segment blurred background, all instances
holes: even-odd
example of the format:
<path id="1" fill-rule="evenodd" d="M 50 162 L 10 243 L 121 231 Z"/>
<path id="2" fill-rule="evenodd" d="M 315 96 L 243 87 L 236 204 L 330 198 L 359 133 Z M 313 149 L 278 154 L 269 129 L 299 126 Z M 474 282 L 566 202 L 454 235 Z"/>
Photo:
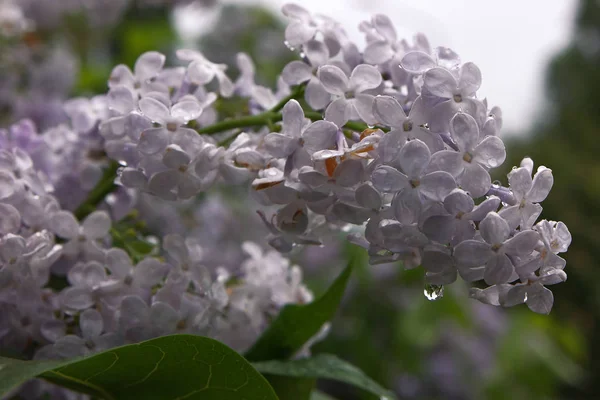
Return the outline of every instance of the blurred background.
<path id="1" fill-rule="evenodd" d="M 564 220 L 574 237 L 567 256 L 569 280 L 553 288 L 556 304 L 550 316 L 535 315 L 523 306 L 510 309 L 495 308 L 467 299 L 468 288 L 460 282 L 445 288 L 444 296 L 435 302 L 425 299 L 422 270 L 403 271 L 400 265 L 367 266 L 365 254 L 337 239 L 325 248 L 309 248 L 293 256 L 305 268 L 307 281 L 318 295 L 342 267 L 341 259 L 353 259 L 358 269 L 329 337 L 315 346 L 313 351 L 335 353 L 362 368 L 367 374 L 405 399 L 600 399 L 600 371 L 595 361 L 600 358 L 600 294 L 594 279 L 600 279 L 596 257 L 600 257 L 600 160 L 600 66 L 600 2 L 594 0 L 506 1 L 490 3 L 473 0 L 450 1 L 350 0 L 303 0 L 303 7 L 337 18 L 356 42 L 363 43 L 356 25 L 376 13 L 385 13 L 395 21 L 400 34 L 410 38 L 416 31 L 425 33 L 433 46 L 450 46 L 466 61 L 474 61 L 483 71 L 482 95 L 504 110 L 504 132 L 509 158 L 495 177 L 506 183 L 506 172 L 526 155 L 553 169 L 556 184 L 544 205 L 544 218 Z M 0 127 L 27 116 L 43 129 L 61 122 L 61 104 L 66 98 L 106 93 L 106 80 L 113 66 L 121 62 L 131 66 L 142 52 L 155 49 L 171 56 L 177 47 L 198 47 L 211 60 L 234 65 L 237 52 L 249 53 L 256 63 L 257 83 L 274 87 L 278 72 L 295 56 L 283 43 L 284 20 L 279 11 L 282 0 L 224 2 L 220 0 L 0 0 Z M 323 382 L 322 389 L 336 399 L 347 400 L 374 398 L 341 385 Z M 218 215 L 215 197 L 206 196 L 194 219 L 205 223 Z M 31 26 L 15 26 L 9 2 L 18 4 Z M 231 200 L 233 212 L 249 213 L 239 200 Z M 233 194 L 225 191 L 218 196 L 233 199 Z"/>

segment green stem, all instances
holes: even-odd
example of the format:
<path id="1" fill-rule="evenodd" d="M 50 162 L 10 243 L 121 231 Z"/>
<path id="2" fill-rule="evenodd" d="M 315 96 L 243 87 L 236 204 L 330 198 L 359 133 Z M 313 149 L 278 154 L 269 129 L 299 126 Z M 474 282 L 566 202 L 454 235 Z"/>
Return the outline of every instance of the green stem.
<path id="1" fill-rule="evenodd" d="M 251 127 L 256 126 L 263 126 L 267 125 L 269 120 L 274 123 L 282 120 L 282 113 L 267 111 L 260 114 L 222 121 L 196 130 L 200 134 L 213 134 L 237 128 Z"/>
<path id="2" fill-rule="evenodd" d="M 279 101 L 270 111 L 272 112 L 276 112 L 282 109 L 287 103 L 289 101 L 293 99 L 296 99 L 303 95 L 305 89 L 305 85 L 297 85 L 299 86 L 294 87 L 290 94 L 286 97 Z"/>
<path id="3" fill-rule="evenodd" d="M 114 183 L 114 181 L 119 165 L 116 161 L 112 161 L 104 172 L 103 176 L 93 189 L 89 193 L 85 201 L 75 210 L 74 214 L 79 221 L 83 219 L 96 209 L 97 205 L 101 203 L 107 195 L 114 191 L 118 187 Z"/>

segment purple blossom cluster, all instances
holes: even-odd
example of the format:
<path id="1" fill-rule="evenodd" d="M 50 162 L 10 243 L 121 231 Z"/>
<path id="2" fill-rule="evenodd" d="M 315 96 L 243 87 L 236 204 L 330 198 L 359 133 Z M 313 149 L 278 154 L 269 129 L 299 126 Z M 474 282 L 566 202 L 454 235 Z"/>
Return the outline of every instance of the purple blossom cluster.
<path id="1" fill-rule="evenodd" d="M 36 358 L 72 357 L 175 332 L 189 332 L 216 338 L 241 351 L 249 348 L 285 303 L 309 303 L 313 297 L 302 283 L 302 271 L 282 255 L 301 245 L 321 245 L 327 235 L 351 231 L 347 239 L 367 250 L 371 264 L 401 261 L 405 268 L 424 267 L 428 284 L 438 287 L 462 279 L 469 282 L 485 281 L 486 289 L 473 288 L 470 296 L 488 304 L 510 306 L 525 303 L 533 312 L 549 313 L 555 299 L 546 286 L 566 281 L 565 260 L 557 255 L 566 251 L 572 238 L 564 223 L 538 219 L 553 184 L 552 170 L 541 166 L 534 172 L 533 160 L 526 158 L 508 174 L 508 187 L 493 183 L 489 172 L 506 161 L 505 147 L 498 134 L 502 124 L 502 112 L 476 96 L 482 81 L 479 68 L 445 47 L 432 48 L 422 34 L 411 42 L 399 39 L 391 19 L 381 14 L 359 25 L 368 45 L 361 51 L 336 21 L 288 3 L 282 10 L 290 21 L 285 33 L 286 44 L 301 57 L 284 67 L 275 90 L 254 83 L 254 62 L 246 54 L 238 54 L 239 78 L 231 80 L 227 65 L 211 62 L 199 50 L 177 50 L 178 66 L 165 66 L 166 56 L 153 51 L 142 54 L 132 68 L 120 64 L 111 71 L 107 95 L 72 99 L 61 105 L 65 120 L 41 132 L 27 119 L 0 131 L 0 347 Z M 134 203 L 149 196 L 181 206 L 217 184 L 246 186 L 257 203 L 274 211 L 259 210 L 272 251 L 247 241 L 236 249 L 243 255 L 234 268 L 217 256 L 218 244 L 203 245 L 199 235 L 164 234 L 159 241 L 162 252 L 140 258 L 115 245 L 115 225 Z M 104 174 L 111 162 L 120 164 L 114 193 L 94 203 L 95 210 L 80 210 L 90 192 L 107 183 Z M 246 100 L 250 115 L 222 120 L 215 104 L 235 96 Z M 63 278 L 65 288 L 57 289 L 52 279 Z"/>

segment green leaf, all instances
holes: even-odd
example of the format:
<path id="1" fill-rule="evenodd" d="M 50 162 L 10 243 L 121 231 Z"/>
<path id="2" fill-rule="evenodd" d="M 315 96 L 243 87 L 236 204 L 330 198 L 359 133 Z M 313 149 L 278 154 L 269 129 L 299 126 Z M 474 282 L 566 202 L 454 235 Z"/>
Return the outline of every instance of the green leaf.
<path id="1" fill-rule="evenodd" d="M 190 335 L 171 335 L 136 344 L 116 348 L 81 359 L 61 361 L 24 361 L 0 357 L 0 397 L 19 385 L 32 378 L 39 377 L 68 388 L 108 400 L 136 399 L 153 400 L 171 399 L 232 400 L 244 399 L 269 400 L 278 400 L 277 396 L 265 378 L 260 374 L 240 355 L 220 342 L 205 337 Z"/>
<path id="2" fill-rule="evenodd" d="M 343 296 L 348 281 L 352 271 L 352 263 L 350 263 L 325 293 L 321 297 L 309 304 L 303 305 L 291 304 L 284 307 L 278 316 L 247 353 L 246 358 L 251 361 L 263 361 L 277 359 L 287 359 L 294 355 L 309 339 L 319 332 L 323 324 L 331 320 L 336 312 Z"/>
<path id="3" fill-rule="evenodd" d="M 266 374 L 265 377 L 269 382 L 279 398 L 286 400 L 310 400 L 312 392 L 316 384 L 316 379 L 312 378 L 301 378 L 282 376 Z"/>
<path id="4" fill-rule="evenodd" d="M 278 360 L 253 363 L 253 366 L 260 372 L 264 374 L 269 374 L 300 378 L 321 378 L 334 380 L 350 384 L 376 395 L 383 399 L 397 399 L 394 394 L 381 386 L 363 373 L 360 369 L 333 355 L 327 354 L 319 354 L 314 357 L 290 361 L 278 361 Z"/>
<path id="5" fill-rule="evenodd" d="M 313 391 L 311 395 L 310 400 L 337 400 L 327 394 L 317 390 L 315 391 Z"/>

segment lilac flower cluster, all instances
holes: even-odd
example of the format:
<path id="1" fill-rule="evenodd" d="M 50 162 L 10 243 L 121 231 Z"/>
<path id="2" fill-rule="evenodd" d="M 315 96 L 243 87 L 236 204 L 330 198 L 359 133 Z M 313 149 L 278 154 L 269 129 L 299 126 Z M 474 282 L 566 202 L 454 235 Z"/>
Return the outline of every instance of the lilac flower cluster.
<path id="1" fill-rule="evenodd" d="M 58 358 L 79 356 L 117 346 L 171 333 L 194 333 L 213 337 L 241 351 L 248 349 L 284 304 L 310 302 L 313 295 L 302 285 L 302 271 L 274 250 L 264 251 L 251 241 L 242 244 L 246 256 L 235 275 L 203 257 L 203 249 L 197 240 L 173 234 L 164 236 L 162 242 L 166 260 L 146 257 L 134 263 L 125 250 L 110 246 L 111 217 L 104 211 L 93 211 L 80 224 L 72 213 L 62 209 L 52 193 L 53 188 L 42 173 L 36 170 L 29 155 L 19 148 L 0 151 L 0 350 L 30 354 L 37 358 Z M 51 276 L 60 276 L 66 272 L 66 287 L 60 291 L 52 290 Z"/>
<path id="2" fill-rule="evenodd" d="M 447 285 L 461 276 L 466 282 L 485 281 L 487 288 L 471 290 L 471 296 L 485 303 L 508 306 L 524 303 L 535 312 L 550 313 L 554 296 L 545 286 L 565 281 L 565 260 L 557 255 L 566 251 L 572 238 L 563 222 L 537 221 L 553 183 L 552 170 L 542 167 L 533 172 L 533 161 L 526 158 L 508 174 L 508 188 L 491 182 L 490 171 L 506 161 L 505 145 L 497 135 L 502 125 L 501 110 L 476 97 L 482 79 L 478 67 L 447 48 L 431 48 L 424 36 L 418 34 L 412 43 L 399 39 L 390 18 L 379 14 L 359 25 L 368 45 L 361 52 L 336 21 L 289 3 L 282 9 L 290 21 L 285 33 L 286 42 L 302 58 L 284 67 L 276 91 L 254 83 L 254 63 L 245 53 L 238 56 L 239 79 L 228 77 L 228 66 L 210 61 L 196 50 L 179 50 L 176 55 L 182 65 L 165 68 L 166 56 L 153 51 L 142 54 L 133 67 L 116 65 L 108 80 L 109 93 L 89 99 L 77 98 L 64 103 L 65 122 L 39 133 L 30 121 L 22 121 L 0 132 L 0 346 L 40 358 L 71 357 L 175 332 L 188 332 L 211 336 L 241 350 L 248 349 L 284 304 L 311 302 L 311 293 L 303 286 L 301 270 L 282 255 L 303 244 L 320 244 L 328 233 L 352 230 L 348 240 L 367 249 L 372 264 L 402 261 L 405 268 L 424 267 L 429 285 Z M 235 270 L 225 268 L 196 237 L 168 234 L 160 239 L 164 257 L 137 257 L 116 245 L 115 224 L 137 198 L 150 195 L 179 205 L 219 183 L 246 185 L 257 203 L 277 209 L 270 218 L 264 209 L 258 212 L 268 232 L 267 242 L 279 252 L 247 242 L 241 246 L 245 255 Z M 235 95 L 246 100 L 250 115 L 221 120 L 216 105 Z M 112 185 L 114 178 L 121 188 L 91 205 L 99 209 L 79 211 L 90 190 Z M 116 177 L 104 177 L 111 160 L 121 166 Z M 65 287 L 59 291 L 50 279 L 63 276 Z"/>
<path id="3" fill-rule="evenodd" d="M 566 251 L 571 239 L 565 224 L 545 221 L 535 224 L 553 182 L 552 171 L 541 166 L 533 178 L 533 162 L 528 159 L 509 174 L 509 188 L 492 185 L 489 171 L 501 165 L 506 157 L 504 145 L 497 135 L 502 124 L 502 111 L 475 96 L 481 84 L 481 72 L 473 62 L 463 63 L 455 52 L 446 48 L 431 49 L 423 35 L 416 36 L 413 44 L 399 39 L 389 17 L 378 15 L 360 25 L 368 43 L 362 54 L 336 22 L 323 16 L 314 16 L 297 5 L 285 5 L 283 11 L 291 20 L 286 32 L 287 45 L 299 50 L 303 60 L 290 62 L 282 72 L 283 83 L 302 86 L 307 108 L 291 97 L 281 108 L 281 126 L 271 134 L 263 127 L 251 133 L 234 131 L 237 137 L 226 149 L 203 132 L 202 112 L 208 110 L 218 96 L 207 88 L 216 88 L 221 96 L 239 95 L 249 97 L 257 117 L 275 115 L 277 100 L 292 89 L 272 92 L 253 83 L 251 61 L 241 56 L 248 72 L 234 84 L 226 77 L 226 66 L 210 62 L 198 52 L 183 49 L 177 55 L 188 67 L 163 68 L 165 58 L 156 52 L 141 55 L 133 72 L 122 66 L 116 67 L 110 81 L 109 104 L 115 116 L 101 124 L 109 156 L 127 164 L 120 179 L 125 186 L 149 192 L 168 200 L 191 198 L 217 181 L 240 183 L 252 179 L 254 194 L 265 205 L 282 205 L 271 219 L 263 218 L 271 232 L 271 244 L 281 251 L 290 251 L 295 244 L 320 244 L 313 230 L 335 226 L 366 224 L 364 235 L 353 234 L 350 239 L 368 249 L 372 263 L 402 260 L 407 268 L 423 265 L 430 283 L 438 285 L 451 283 L 459 276 L 468 281 L 484 280 L 491 288 L 473 292 L 473 296 L 488 303 L 510 305 L 526 302 L 536 312 L 548 312 L 554 299 L 544 285 L 565 281 L 564 260 L 555 254 Z M 199 132 L 189 128 L 191 120 Z M 356 130 L 357 122 L 367 124 Z"/>

